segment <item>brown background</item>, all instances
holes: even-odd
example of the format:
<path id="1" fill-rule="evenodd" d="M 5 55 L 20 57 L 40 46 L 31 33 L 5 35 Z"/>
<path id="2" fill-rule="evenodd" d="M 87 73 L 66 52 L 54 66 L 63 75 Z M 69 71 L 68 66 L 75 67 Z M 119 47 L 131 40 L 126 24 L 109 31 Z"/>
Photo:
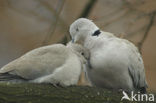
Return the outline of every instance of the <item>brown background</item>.
<path id="1" fill-rule="evenodd" d="M 51 44 L 61 42 L 69 39 L 69 32 L 68 34 L 69 25 L 80 16 L 86 6 L 91 0 L 65 0 L 63 4 L 63 0 L 0 0 L 0 67 L 17 58 L 23 54 L 35 48 L 39 47 L 43 45 Z M 113 33 L 118 36 L 124 35 L 124 39 L 125 38 L 134 42 L 137 46 L 141 41 L 147 33 L 147 37 L 145 37 L 141 50 L 145 64 L 147 78 L 150 90 L 156 90 L 156 34 L 156 0 L 96 0 L 95 4 L 91 10 L 88 17 L 89 19 L 93 19 L 96 24 L 103 30 Z M 58 19 L 58 12 L 60 9 L 60 15 Z M 42 43 L 46 40 L 46 44 Z M 56 23 L 57 19 L 59 21 Z"/>

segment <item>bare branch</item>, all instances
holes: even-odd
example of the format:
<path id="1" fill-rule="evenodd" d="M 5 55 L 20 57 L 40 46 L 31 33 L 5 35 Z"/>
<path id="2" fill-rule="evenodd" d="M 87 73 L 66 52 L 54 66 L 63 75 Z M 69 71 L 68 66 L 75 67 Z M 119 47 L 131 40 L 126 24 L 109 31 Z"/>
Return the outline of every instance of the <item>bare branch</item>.
<path id="1" fill-rule="evenodd" d="M 56 18 L 56 19 L 54 23 L 54 24 L 51 25 L 50 30 L 47 34 L 42 44 L 43 45 L 47 45 L 55 31 L 57 24 L 59 20 L 59 16 L 63 8 L 65 0 L 58 0 L 57 10 L 56 8 L 57 14 L 55 18 Z"/>
<path id="2" fill-rule="evenodd" d="M 78 18 L 83 17 L 88 17 L 91 11 L 95 4 L 96 4 L 97 0 L 90 0 L 86 5 L 84 9 L 83 8 L 82 12 Z M 59 41 L 64 44 L 65 44 L 70 40 L 70 36 L 68 32 L 66 33 L 65 34 L 64 38 L 61 39 L 63 40 Z"/>
<path id="3" fill-rule="evenodd" d="M 120 12 L 124 9 L 123 8 L 119 8 L 117 9 L 113 10 L 115 9 L 110 9 L 109 13 L 106 13 L 102 16 L 94 19 L 94 22 L 100 22 L 107 18 L 109 18 L 113 15 L 116 15 L 116 13 Z"/>
<path id="4" fill-rule="evenodd" d="M 41 2 L 43 6 L 54 14 L 55 18 L 56 17 L 58 13 L 57 12 L 54 7 L 53 7 L 48 3 L 46 1 L 40 0 L 40 4 Z M 59 21 L 62 25 L 62 27 L 63 25 L 66 29 L 68 26 L 64 20 L 60 17 L 59 16 Z"/>
<path id="5" fill-rule="evenodd" d="M 142 39 L 138 44 L 138 48 L 141 53 L 142 47 L 143 45 L 148 36 L 150 30 L 153 25 L 156 13 L 156 12 L 152 12 L 150 18 L 151 16 L 149 23 L 149 25 L 148 25 L 146 30 Z"/>
<path id="6" fill-rule="evenodd" d="M 88 17 L 91 11 L 95 4 L 96 4 L 97 0 L 90 0 L 86 6 L 85 7 L 80 16 L 81 17 Z"/>
<path id="7" fill-rule="evenodd" d="M 123 17 L 132 11 L 126 10 L 124 11 L 123 12 L 122 10 L 121 15 L 117 15 L 114 19 L 114 17 L 110 18 L 110 20 L 105 23 L 99 27 L 101 27 L 101 29 L 110 24 L 117 21 L 122 19 L 122 17 Z"/>

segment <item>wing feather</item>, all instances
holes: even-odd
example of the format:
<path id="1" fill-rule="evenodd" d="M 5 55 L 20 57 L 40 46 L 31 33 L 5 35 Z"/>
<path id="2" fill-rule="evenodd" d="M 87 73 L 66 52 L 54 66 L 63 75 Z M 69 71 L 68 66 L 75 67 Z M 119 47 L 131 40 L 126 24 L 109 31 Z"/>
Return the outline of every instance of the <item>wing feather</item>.
<path id="1" fill-rule="evenodd" d="M 129 66 L 128 68 L 129 74 L 132 79 L 134 86 L 136 89 L 147 88 L 147 84 L 145 76 L 145 72 L 144 65 L 141 55 L 138 50 L 133 44 L 129 42 L 128 45 L 130 49 L 129 54 L 130 54 L 129 59 Z"/>

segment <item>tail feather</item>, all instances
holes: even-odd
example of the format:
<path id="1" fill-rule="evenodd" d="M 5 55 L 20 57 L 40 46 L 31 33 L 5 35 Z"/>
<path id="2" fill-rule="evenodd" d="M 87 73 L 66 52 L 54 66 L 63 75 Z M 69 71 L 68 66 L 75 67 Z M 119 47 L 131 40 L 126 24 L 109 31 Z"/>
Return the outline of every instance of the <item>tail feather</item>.
<path id="1" fill-rule="evenodd" d="M 7 81 L 28 81 L 28 80 L 19 76 L 10 74 L 8 73 L 0 73 L 0 82 L 4 81 L 2 82 Z"/>
<path id="2" fill-rule="evenodd" d="M 146 87 L 141 87 L 140 89 L 140 93 L 144 94 L 147 93 Z"/>

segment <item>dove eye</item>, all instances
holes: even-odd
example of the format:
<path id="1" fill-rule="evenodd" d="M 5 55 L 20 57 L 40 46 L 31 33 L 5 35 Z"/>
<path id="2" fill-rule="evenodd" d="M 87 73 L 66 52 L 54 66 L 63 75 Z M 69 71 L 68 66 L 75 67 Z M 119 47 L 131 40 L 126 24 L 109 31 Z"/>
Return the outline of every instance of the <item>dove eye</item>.
<path id="1" fill-rule="evenodd" d="M 79 31 L 78 27 L 77 29 L 76 27 L 76 31 Z"/>
<path id="2" fill-rule="evenodd" d="M 84 54 L 82 51 L 81 55 L 85 55 Z"/>

